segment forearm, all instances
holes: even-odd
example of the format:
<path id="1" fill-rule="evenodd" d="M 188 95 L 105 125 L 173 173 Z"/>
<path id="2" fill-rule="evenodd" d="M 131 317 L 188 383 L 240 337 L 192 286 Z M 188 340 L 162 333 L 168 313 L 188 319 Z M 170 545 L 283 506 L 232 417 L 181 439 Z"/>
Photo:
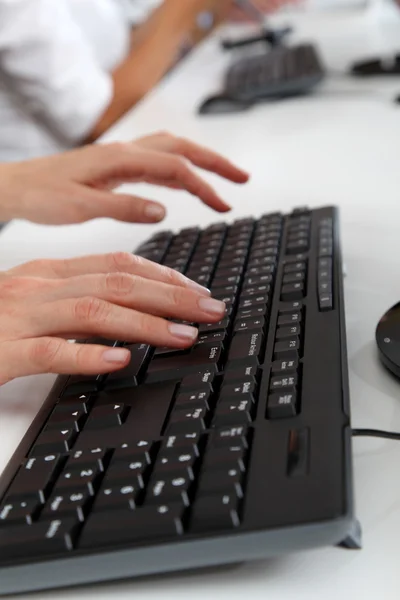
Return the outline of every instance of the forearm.
<path id="1" fill-rule="evenodd" d="M 112 102 L 94 129 L 90 138 L 92 140 L 96 139 L 133 106 L 150 90 L 155 86 L 174 63 L 181 45 L 185 37 L 194 25 L 199 9 L 199 2 L 176 0 L 168 0 L 149 18 L 147 22 L 136 31 L 133 43 L 129 55 L 113 74 L 114 94 Z"/>

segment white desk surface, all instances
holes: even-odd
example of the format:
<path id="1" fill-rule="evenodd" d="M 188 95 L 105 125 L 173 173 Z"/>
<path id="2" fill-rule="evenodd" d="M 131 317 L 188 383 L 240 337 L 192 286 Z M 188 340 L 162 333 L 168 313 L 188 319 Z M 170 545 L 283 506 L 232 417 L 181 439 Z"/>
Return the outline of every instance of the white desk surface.
<path id="1" fill-rule="evenodd" d="M 348 272 L 345 287 L 353 426 L 400 430 L 400 386 L 380 366 L 375 352 L 374 329 L 381 314 L 400 298 L 399 264 L 400 260 L 400 170 L 399 166 L 400 110 L 390 100 L 400 85 L 378 81 L 366 84 L 332 80 L 318 96 L 257 107 L 245 114 L 210 118 L 196 117 L 195 108 L 201 99 L 216 86 L 227 60 L 219 50 L 216 38 L 203 45 L 136 110 L 115 127 L 106 139 L 129 139 L 158 129 L 168 129 L 214 147 L 250 170 L 253 180 L 242 188 L 209 177 L 234 205 L 232 218 L 269 211 L 288 210 L 294 205 L 338 204 L 341 208 L 344 254 Z M 354 442 L 355 489 L 357 512 L 364 531 L 364 549 L 356 552 L 329 548 L 203 572 L 32 594 L 28 598 L 45 600 L 132 598 L 139 600 L 220 598 L 241 599 L 246 595 L 259 600 L 327 600 L 352 598 L 397 600 L 399 596 L 400 475 L 400 442 L 359 439 Z M 156 228 L 100 221 L 80 226 L 49 228 L 18 222 L 11 225 L 0 235 L 0 269 L 34 257 L 60 257 L 122 249 L 130 250 Z M 0 471 L 4 467 L 40 406 L 53 381 L 53 377 L 35 377 L 14 382 L 0 389 Z M 140 191 L 164 200 L 170 210 L 165 228 L 177 228 L 197 223 L 206 224 L 219 219 L 196 200 L 179 193 L 139 186 Z"/>

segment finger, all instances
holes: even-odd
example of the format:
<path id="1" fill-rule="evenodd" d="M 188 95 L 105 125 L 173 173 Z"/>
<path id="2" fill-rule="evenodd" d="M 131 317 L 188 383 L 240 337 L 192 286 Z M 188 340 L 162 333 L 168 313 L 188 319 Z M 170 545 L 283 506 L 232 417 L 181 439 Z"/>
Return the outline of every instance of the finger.
<path id="1" fill-rule="evenodd" d="M 47 297 L 49 301 L 92 296 L 116 305 L 134 309 L 140 312 L 162 317 L 175 318 L 191 322 L 207 323 L 220 321 L 225 313 L 226 307 L 224 303 L 212 298 L 201 295 L 191 290 L 122 273 L 117 274 L 99 275 L 88 275 L 62 280 L 49 292 Z"/>
<path id="2" fill-rule="evenodd" d="M 81 201 L 84 205 L 82 209 L 82 220 L 88 220 L 96 218 L 112 218 L 119 221 L 137 223 L 157 223 L 163 220 L 166 215 L 166 208 L 161 204 L 136 195 L 117 193 L 111 191 L 93 189 L 89 187 L 83 188 L 77 184 L 76 191 L 81 197 Z"/>
<path id="3" fill-rule="evenodd" d="M 111 348 L 95 345 L 72 344 L 63 339 L 48 337 L 25 339 L 21 341 L 4 342 L 0 344 L 0 353 L 2 365 L 0 376 L 0 385 L 19 377 L 44 373 L 71 374 L 82 374 L 87 375 L 111 372 L 121 369 L 129 363 L 130 353 L 128 349 L 122 348 Z"/>
<path id="4" fill-rule="evenodd" d="M 128 144 L 111 144 L 112 153 L 109 146 L 99 146 L 104 154 L 99 154 L 98 165 L 98 178 L 91 181 L 91 185 L 104 187 L 105 182 L 116 179 L 127 182 L 140 181 L 157 185 L 160 180 L 174 186 L 180 186 L 193 195 L 198 197 L 207 205 L 221 213 L 230 210 L 229 206 L 204 179 L 191 170 L 183 159 L 168 153 L 136 148 Z M 94 206 L 99 196 L 96 195 L 101 193 L 103 202 L 109 202 L 109 209 L 112 210 L 116 196 L 109 192 L 96 190 L 86 187 L 86 191 L 92 193 L 91 197 Z M 129 220 L 129 211 L 114 218 L 119 218 Z M 114 216 L 113 212 L 108 216 Z"/>
<path id="5" fill-rule="evenodd" d="M 138 143 L 144 147 L 151 149 L 173 153 L 184 157 L 195 165 L 201 168 L 215 173 L 227 179 L 236 183 L 244 183 L 248 181 L 249 177 L 248 173 L 235 165 L 221 155 L 209 149 L 184 138 L 176 137 L 167 133 L 161 133 L 138 141 Z"/>
<path id="6" fill-rule="evenodd" d="M 13 275 L 49 278 L 69 278 L 87 274 L 126 273 L 144 278 L 186 288 L 192 289 L 203 295 L 209 295 L 209 290 L 200 285 L 174 270 L 127 252 L 116 252 L 111 254 L 94 255 L 62 260 L 41 260 L 33 261 L 12 269 L 8 273 Z"/>
<path id="7" fill-rule="evenodd" d="M 146 343 L 157 346 L 169 346 L 173 348 L 189 348 L 197 338 L 198 332 L 196 328 L 167 321 L 159 317 L 153 316 L 123 307 L 117 306 L 92 296 L 75 299 L 61 300 L 49 303 L 44 303 L 31 315 L 26 316 L 23 335 L 27 338 L 42 336 L 62 336 L 74 331 L 82 338 L 96 336 L 127 341 L 134 343 Z"/>

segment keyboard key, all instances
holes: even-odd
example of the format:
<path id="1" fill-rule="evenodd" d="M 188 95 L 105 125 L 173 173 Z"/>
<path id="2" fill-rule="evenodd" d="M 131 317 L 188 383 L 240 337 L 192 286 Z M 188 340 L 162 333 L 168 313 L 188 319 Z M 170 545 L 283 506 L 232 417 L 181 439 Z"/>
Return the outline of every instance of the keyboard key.
<path id="1" fill-rule="evenodd" d="M 256 360 L 260 357 L 263 343 L 263 334 L 257 331 L 252 333 L 237 333 L 234 337 L 230 349 L 228 357 L 228 363 L 234 362 L 246 361 L 253 358 L 252 364 L 256 364 Z"/>
<path id="2" fill-rule="evenodd" d="M 220 395 L 220 399 L 229 398 L 236 398 L 247 397 L 248 394 L 254 394 L 256 389 L 256 381 L 254 377 L 244 377 L 243 380 L 228 384 L 225 379 L 222 388 L 221 386 Z"/>
<path id="3" fill-rule="evenodd" d="M 254 307 L 246 308 L 238 310 L 237 316 L 237 320 L 240 319 L 245 319 L 262 318 L 267 316 L 268 310 L 267 305 L 260 305 Z"/>
<path id="4" fill-rule="evenodd" d="M 72 466 L 65 469 L 60 476 L 57 482 L 57 488 L 74 488 L 84 486 L 89 490 L 90 494 L 94 495 L 101 473 L 100 467 L 97 462 L 95 462 L 82 466 Z"/>
<path id="5" fill-rule="evenodd" d="M 236 332 L 247 331 L 258 330 L 262 331 L 265 326 L 265 320 L 262 316 L 261 318 L 237 319 L 236 320 L 234 326 L 234 331 Z"/>
<path id="6" fill-rule="evenodd" d="M 149 483 L 145 499 L 145 504 L 161 504 L 169 502 L 182 502 L 185 506 L 189 506 L 189 493 L 192 482 L 192 478 L 187 473 L 187 469 L 181 467 L 179 470 L 173 471 L 166 473 L 155 473 Z"/>
<path id="7" fill-rule="evenodd" d="M 248 297 L 244 291 L 244 296 L 240 298 L 239 305 L 239 309 L 254 308 L 258 306 L 258 305 L 262 305 L 266 306 L 269 302 L 269 295 L 267 294 L 250 296 Z"/>
<path id="8" fill-rule="evenodd" d="M 73 446 L 78 434 L 75 428 L 76 427 L 55 429 L 46 427 L 42 433 L 39 436 L 33 448 L 30 453 L 30 456 L 35 457 L 44 456 L 61 453 L 68 452 Z"/>
<path id="9" fill-rule="evenodd" d="M 293 313 L 282 314 L 282 315 L 278 317 L 278 326 L 293 325 L 301 322 L 301 313 L 299 312 L 291 312 Z"/>
<path id="10" fill-rule="evenodd" d="M 191 433 L 185 433 L 177 435 L 171 435 L 166 438 L 165 439 L 161 446 L 160 453 L 166 450 L 173 449 L 179 451 L 183 450 L 188 451 L 192 450 L 199 455 L 200 433 L 196 432 Z"/>
<path id="11" fill-rule="evenodd" d="M 123 404 L 116 403 L 116 404 L 97 406 L 91 412 L 85 427 L 85 431 L 92 429 L 99 429 L 117 426 L 121 426 L 125 421 L 129 412 L 129 408 Z"/>
<path id="12" fill-rule="evenodd" d="M 0 528 L 0 561 L 21 558 L 29 558 L 34 559 L 39 556 L 48 555 L 50 559 L 53 554 L 67 552 L 72 550 L 80 525 L 77 519 L 67 517 L 65 518 L 35 523 L 29 526 L 21 525 L 10 527 Z"/>
<path id="13" fill-rule="evenodd" d="M 243 475 L 242 471 L 238 468 L 231 468 L 229 466 L 226 468 L 222 468 L 212 470 L 208 469 L 203 472 L 200 477 L 198 494 L 201 495 L 209 494 L 214 492 L 235 493 L 237 497 L 242 498 L 243 496 L 243 489 L 242 485 Z"/>
<path id="14" fill-rule="evenodd" d="M 304 295 L 304 284 L 301 282 L 297 282 L 299 283 L 286 284 L 282 286 L 281 293 L 281 300 L 285 301 L 296 300 L 302 299 Z"/>
<path id="15" fill-rule="evenodd" d="M 271 366 L 271 371 L 273 374 L 291 372 L 296 372 L 298 365 L 298 357 L 291 359 L 282 359 L 274 361 Z"/>
<path id="16" fill-rule="evenodd" d="M 259 370 L 258 365 L 238 365 L 234 363 L 228 365 L 225 371 L 223 381 L 224 385 L 233 382 L 237 381 L 241 381 L 248 377 L 256 378 L 258 374 Z"/>
<path id="17" fill-rule="evenodd" d="M 284 341 L 277 342 L 274 347 L 274 356 L 277 360 L 282 357 L 288 353 L 292 353 L 298 351 L 300 347 L 300 343 L 298 337 L 294 337 L 288 339 Z"/>
<path id="18" fill-rule="evenodd" d="M 289 338 L 293 336 L 299 336 L 301 331 L 300 325 L 291 325 L 293 326 L 283 327 L 278 327 L 278 328 L 276 332 L 276 338 L 277 340 Z"/>
<path id="19" fill-rule="evenodd" d="M 211 371 L 207 370 L 202 370 L 204 371 L 190 375 L 185 376 L 182 381 L 180 387 L 180 391 L 188 391 L 192 390 L 201 389 L 204 384 L 208 384 L 212 385 L 215 379 L 215 373 Z"/>
<path id="20" fill-rule="evenodd" d="M 328 311 L 333 309 L 333 298 L 331 294 L 321 294 L 319 297 L 319 307 L 321 311 Z"/>
<path id="21" fill-rule="evenodd" d="M 0 527 L 7 525 L 14 525 L 20 523 L 31 524 L 34 519 L 41 509 L 43 505 L 36 494 L 25 495 L 14 496 L 8 495 L 3 501 L 0 506 Z"/>
<path id="22" fill-rule="evenodd" d="M 171 449 L 165 450 L 159 453 L 155 469 L 158 474 L 172 472 L 182 469 L 193 468 L 198 458 L 198 452 L 193 448 L 188 448 L 190 449 L 177 451 L 176 449 Z"/>
<path id="23" fill-rule="evenodd" d="M 47 502 L 45 507 L 41 515 L 41 519 L 47 519 L 52 520 L 69 515 L 75 517 L 80 521 L 84 520 L 85 516 L 88 512 L 92 497 L 87 487 L 77 487 L 75 490 L 55 489 Z"/>
<path id="24" fill-rule="evenodd" d="M 297 375 L 293 374 L 286 374 L 283 376 L 278 376 L 272 377 L 270 383 L 270 387 L 271 391 L 278 391 L 282 390 L 295 391 L 298 382 Z"/>
<path id="25" fill-rule="evenodd" d="M 271 419 L 292 417 L 296 415 L 297 410 L 296 405 L 296 394 L 293 392 L 286 392 L 282 391 L 282 392 L 271 394 L 268 399 L 267 408 L 267 418 Z"/>
<path id="26" fill-rule="evenodd" d="M 201 324 L 199 327 L 199 333 L 205 333 L 214 332 L 225 331 L 229 326 L 229 319 L 230 318 L 226 317 L 220 321 L 215 323 L 205 324 Z"/>
<path id="27" fill-rule="evenodd" d="M 192 390 L 191 392 L 179 393 L 175 401 L 175 409 L 189 409 L 193 407 L 203 406 L 207 412 L 210 407 L 210 399 L 212 391 L 210 384 L 203 384 L 203 388 L 196 390 Z"/>
<path id="28" fill-rule="evenodd" d="M 194 507 L 190 524 L 190 530 L 199 533 L 217 530 L 232 529 L 240 525 L 240 521 L 238 511 L 238 497 L 234 494 L 229 494 L 219 493 L 198 498 Z"/>
<path id="29" fill-rule="evenodd" d="M 220 400 L 215 411 L 212 425 L 215 427 L 219 427 L 231 425 L 249 424 L 252 420 L 252 415 L 254 404 L 254 400 L 252 394 L 247 394 L 240 398 L 228 398 Z"/>
<path id="30" fill-rule="evenodd" d="M 104 481 L 96 497 L 94 508 L 95 512 L 126 509 L 136 509 L 137 499 L 142 490 L 140 486 L 131 484 L 133 482 L 123 482 L 107 480 L 108 481 Z"/>
<path id="31" fill-rule="evenodd" d="M 141 507 L 136 510 L 118 510 L 107 512 L 106 519 L 103 512 L 97 512 L 90 517 L 79 542 L 79 548 L 96 548 L 109 545 L 114 546 L 130 544 L 149 539 L 178 538 L 183 532 L 182 518 L 184 509 L 180 503 Z"/>
<path id="32" fill-rule="evenodd" d="M 62 467 L 64 461 L 60 455 L 45 455 L 43 456 L 33 457 L 26 459 L 18 471 L 11 485 L 8 490 L 8 496 L 35 495 L 43 503 L 50 490 Z"/>
<path id="33" fill-rule="evenodd" d="M 150 347 L 146 344 L 134 344 L 125 346 L 131 353 L 130 363 L 123 369 L 110 374 L 105 381 L 105 389 L 114 389 L 122 387 L 128 387 L 137 385 L 149 359 L 150 355 Z"/>
<path id="34" fill-rule="evenodd" d="M 168 435 L 175 434 L 195 432 L 203 432 L 206 428 L 206 422 L 208 411 L 204 404 L 198 404 L 184 409 L 178 405 L 172 414 L 167 427 Z"/>
<path id="35" fill-rule="evenodd" d="M 280 315 L 300 311 L 302 308 L 302 302 L 297 300 L 298 301 L 286 302 L 281 302 L 279 306 L 279 313 Z"/>

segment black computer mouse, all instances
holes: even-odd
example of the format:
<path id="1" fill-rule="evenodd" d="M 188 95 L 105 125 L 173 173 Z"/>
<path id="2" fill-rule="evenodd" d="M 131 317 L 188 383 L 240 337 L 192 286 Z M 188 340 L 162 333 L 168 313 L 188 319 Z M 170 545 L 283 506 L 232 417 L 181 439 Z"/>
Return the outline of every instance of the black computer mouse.
<path id="1" fill-rule="evenodd" d="M 212 96 L 206 99 L 200 106 L 198 110 L 199 114 L 205 115 L 214 114 L 223 114 L 239 112 L 246 110 L 252 106 L 252 102 L 245 101 L 222 95 Z"/>
<path id="2" fill-rule="evenodd" d="M 376 330 L 376 340 L 381 361 L 396 377 L 400 378 L 400 302 L 391 308 L 383 315 L 378 324 Z"/>

